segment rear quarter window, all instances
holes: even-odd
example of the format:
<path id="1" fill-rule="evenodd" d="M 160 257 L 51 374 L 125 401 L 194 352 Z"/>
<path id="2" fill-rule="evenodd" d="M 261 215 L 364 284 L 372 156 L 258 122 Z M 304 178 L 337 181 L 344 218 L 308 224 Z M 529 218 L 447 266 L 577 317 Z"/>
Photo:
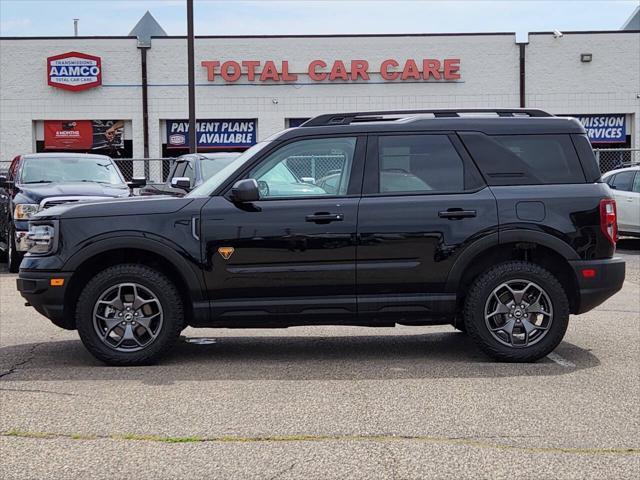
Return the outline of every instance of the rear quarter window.
<path id="1" fill-rule="evenodd" d="M 485 176 L 489 185 L 548 184 L 579 183 L 585 183 L 585 176 L 570 136 L 557 134 L 551 135 L 496 135 L 490 136 L 478 133 L 465 133 L 460 135 L 472 156 Z"/>

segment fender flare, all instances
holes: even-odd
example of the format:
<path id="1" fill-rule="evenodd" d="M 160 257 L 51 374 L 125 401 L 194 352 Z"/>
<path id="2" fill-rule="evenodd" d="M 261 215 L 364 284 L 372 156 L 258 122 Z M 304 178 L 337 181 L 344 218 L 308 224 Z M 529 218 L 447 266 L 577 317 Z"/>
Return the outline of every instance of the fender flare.
<path id="1" fill-rule="evenodd" d="M 445 288 L 445 292 L 457 292 L 459 282 L 468 266 L 479 256 L 484 252 L 498 245 L 517 242 L 525 242 L 543 246 L 552 250 L 560 255 L 568 261 L 581 259 L 572 247 L 560 239 L 550 234 L 544 232 L 533 230 L 508 230 L 490 234 L 472 243 L 465 248 L 456 260 L 449 273 Z"/>
<path id="2" fill-rule="evenodd" d="M 177 270 L 186 284 L 190 295 L 194 301 L 204 300 L 205 288 L 203 282 L 202 271 L 194 269 L 193 262 L 197 260 L 188 261 L 189 254 L 177 245 L 168 245 L 166 241 L 161 241 L 145 236 L 126 234 L 114 237 L 112 232 L 108 238 L 100 239 L 81 249 L 66 261 L 62 269 L 64 271 L 75 271 L 86 261 L 102 253 L 114 250 L 129 248 L 143 250 L 159 255 Z"/>

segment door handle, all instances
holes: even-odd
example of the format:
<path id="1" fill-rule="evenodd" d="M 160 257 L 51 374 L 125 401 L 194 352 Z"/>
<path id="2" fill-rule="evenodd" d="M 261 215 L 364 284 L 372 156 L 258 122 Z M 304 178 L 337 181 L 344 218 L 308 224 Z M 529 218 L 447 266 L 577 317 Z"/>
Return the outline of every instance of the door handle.
<path id="1" fill-rule="evenodd" d="M 311 215 L 307 215 L 304 219 L 308 222 L 323 223 L 327 223 L 335 221 L 343 221 L 344 215 L 339 213 L 328 213 L 320 212 Z"/>
<path id="2" fill-rule="evenodd" d="M 451 220 L 455 220 L 459 219 L 477 217 L 477 210 L 465 210 L 457 208 L 451 208 L 444 211 L 440 211 L 437 215 L 441 218 L 446 218 Z"/>

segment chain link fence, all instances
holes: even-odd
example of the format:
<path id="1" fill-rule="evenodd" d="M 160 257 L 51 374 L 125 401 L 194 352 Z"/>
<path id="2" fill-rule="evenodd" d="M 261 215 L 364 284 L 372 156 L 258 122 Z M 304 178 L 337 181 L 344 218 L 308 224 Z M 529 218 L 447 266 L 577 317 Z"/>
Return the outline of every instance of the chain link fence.
<path id="1" fill-rule="evenodd" d="M 625 149 L 595 149 L 594 151 L 601 173 L 604 173 L 616 169 L 636 165 L 640 165 L 640 149 L 623 148 Z"/>
<path id="2" fill-rule="evenodd" d="M 286 161 L 288 168 L 299 178 L 311 178 L 314 182 L 333 173 L 340 173 L 344 168 L 346 160 L 346 156 L 342 154 L 336 154 L 332 155 L 302 155 L 289 157 Z"/>
<path id="3" fill-rule="evenodd" d="M 166 181 L 175 158 L 162 158 L 140 159 L 133 158 L 129 159 L 114 159 L 114 161 L 123 175 L 126 181 L 130 180 L 134 177 L 145 177 L 149 182 L 161 183 Z"/>

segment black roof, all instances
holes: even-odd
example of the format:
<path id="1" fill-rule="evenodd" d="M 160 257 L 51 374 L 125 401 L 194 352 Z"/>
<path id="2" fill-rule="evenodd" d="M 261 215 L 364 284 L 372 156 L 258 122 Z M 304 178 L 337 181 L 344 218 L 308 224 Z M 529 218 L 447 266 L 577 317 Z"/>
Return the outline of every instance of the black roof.
<path id="1" fill-rule="evenodd" d="M 556 117 L 540 110 L 512 109 L 480 109 L 478 110 L 432 110 L 410 111 L 359 112 L 326 114 L 312 118 L 299 127 L 285 131 L 278 139 L 283 140 L 300 136 L 330 134 L 404 132 L 433 131 L 447 132 L 460 131 L 476 131 L 491 135 L 504 134 L 567 134 L 571 133 L 582 134 L 587 133 L 577 119 L 566 117 Z"/>

